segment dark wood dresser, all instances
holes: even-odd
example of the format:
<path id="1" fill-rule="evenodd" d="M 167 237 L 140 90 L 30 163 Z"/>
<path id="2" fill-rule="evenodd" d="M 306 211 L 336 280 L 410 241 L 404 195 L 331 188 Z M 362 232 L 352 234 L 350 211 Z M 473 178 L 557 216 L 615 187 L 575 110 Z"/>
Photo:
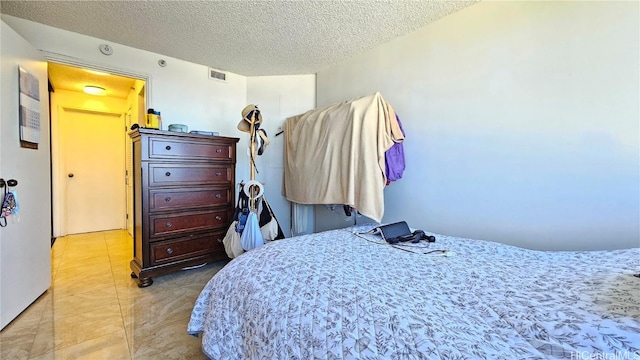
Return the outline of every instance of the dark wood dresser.
<path id="1" fill-rule="evenodd" d="M 130 263 L 133 278 L 138 278 L 138 287 L 146 287 L 153 283 L 152 277 L 158 275 L 227 258 L 222 240 L 232 220 L 235 202 L 235 170 L 237 138 L 216 137 L 138 128 L 129 134 L 133 141 L 133 170 L 134 242 L 133 259 Z"/>

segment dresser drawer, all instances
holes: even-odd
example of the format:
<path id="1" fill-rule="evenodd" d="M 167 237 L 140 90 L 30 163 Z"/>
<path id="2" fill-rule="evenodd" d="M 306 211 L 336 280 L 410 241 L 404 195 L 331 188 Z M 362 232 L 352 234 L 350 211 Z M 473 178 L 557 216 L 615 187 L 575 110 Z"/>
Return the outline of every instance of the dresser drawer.
<path id="1" fill-rule="evenodd" d="M 204 164 L 190 165 L 179 165 L 148 163 L 149 179 L 149 186 L 181 185 L 220 184 L 231 184 L 234 177 L 233 171 L 233 167 L 224 165 L 208 165 Z"/>
<path id="2" fill-rule="evenodd" d="M 178 235 L 198 231 L 218 229 L 227 227 L 230 223 L 229 218 L 229 209 L 223 209 L 225 210 L 192 212 L 186 213 L 177 213 L 157 215 L 150 215 L 150 238 L 157 238 L 170 235 Z"/>
<path id="3" fill-rule="evenodd" d="M 168 210 L 177 210 L 189 208 L 196 208 L 222 206 L 229 206 L 232 196 L 230 187 L 220 187 L 218 188 L 199 188 L 177 189 L 153 189 L 149 191 L 149 211 L 152 212 Z"/>
<path id="4" fill-rule="evenodd" d="M 157 265 L 177 261 L 224 251 L 224 246 L 222 241 L 226 231 L 221 231 L 210 234 L 170 240 L 152 243 L 150 245 L 150 261 L 152 265 Z"/>
<path id="5" fill-rule="evenodd" d="M 205 141 L 196 141 L 184 139 L 171 139 L 156 137 L 149 137 L 149 159 L 156 159 L 196 160 L 211 160 L 222 161 L 227 160 L 231 161 L 233 158 L 233 145 L 221 143 L 213 143 L 208 139 Z"/>

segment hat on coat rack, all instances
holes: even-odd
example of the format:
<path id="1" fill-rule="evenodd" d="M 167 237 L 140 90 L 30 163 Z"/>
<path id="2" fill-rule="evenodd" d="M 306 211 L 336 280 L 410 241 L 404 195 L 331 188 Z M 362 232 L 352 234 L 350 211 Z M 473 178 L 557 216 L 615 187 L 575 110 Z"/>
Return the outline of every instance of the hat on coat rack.
<path id="1" fill-rule="evenodd" d="M 262 121 L 262 117 L 258 108 L 257 105 L 249 104 L 242 111 L 242 118 L 237 126 L 238 130 L 248 133 L 250 133 L 252 123 L 257 129 Z"/>

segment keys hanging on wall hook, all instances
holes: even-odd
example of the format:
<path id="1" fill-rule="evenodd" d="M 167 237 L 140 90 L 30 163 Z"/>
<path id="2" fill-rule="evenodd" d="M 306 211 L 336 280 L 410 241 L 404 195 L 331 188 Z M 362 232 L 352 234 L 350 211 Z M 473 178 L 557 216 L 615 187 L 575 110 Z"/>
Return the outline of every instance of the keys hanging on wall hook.
<path id="1" fill-rule="evenodd" d="M 0 188 L 4 188 L 3 194 L 1 202 L 0 217 L 0 227 L 7 227 L 7 218 L 11 216 L 12 222 L 16 223 L 19 222 L 20 218 L 18 214 L 19 212 L 19 208 L 17 199 L 17 195 L 15 190 L 9 190 L 9 188 L 17 186 L 18 181 L 14 179 L 5 180 L 0 177 Z"/>

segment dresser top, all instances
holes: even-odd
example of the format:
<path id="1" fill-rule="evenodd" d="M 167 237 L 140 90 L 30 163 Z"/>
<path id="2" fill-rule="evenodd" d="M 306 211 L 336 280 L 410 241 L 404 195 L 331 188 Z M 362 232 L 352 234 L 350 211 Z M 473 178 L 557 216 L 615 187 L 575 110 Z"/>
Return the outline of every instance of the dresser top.
<path id="1" fill-rule="evenodd" d="M 153 135 L 166 137 L 183 138 L 187 139 L 191 138 L 196 139 L 223 140 L 237 142 L 239 141 L 239 138 L 226 137 L 220 136 L 214 136 L 197 134 L 189 133 L 185 133 L 169 131 L 153 129 L 143 128 L 138 128 L 133 130 L 128 133 L 131 138 L 135 138 L 142 135 Z"/>

